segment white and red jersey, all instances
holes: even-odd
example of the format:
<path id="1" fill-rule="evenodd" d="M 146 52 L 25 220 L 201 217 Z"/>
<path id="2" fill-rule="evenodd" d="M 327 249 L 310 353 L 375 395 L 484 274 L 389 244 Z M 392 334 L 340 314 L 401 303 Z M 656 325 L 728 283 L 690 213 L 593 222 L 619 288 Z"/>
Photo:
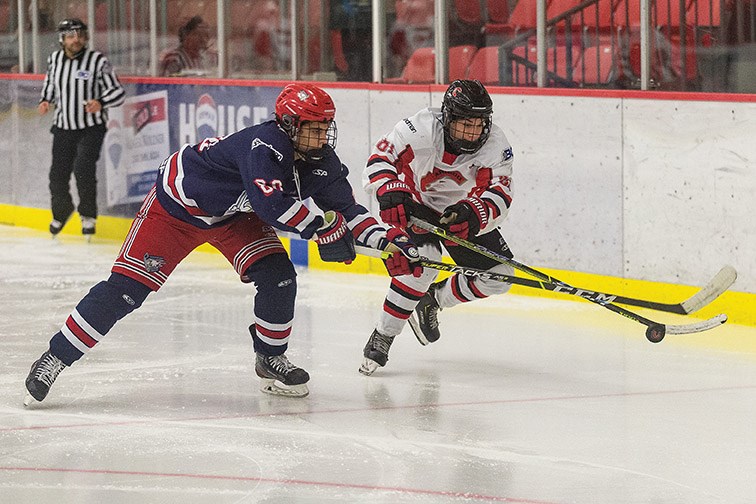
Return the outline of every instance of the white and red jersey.
<path id="1" fill-rule="evenodd" d="M 441 110 L 437 108 L 426 108 L 414 115 L 399 122 L 390 133 L 381 138 L 374 146 L 363 176 L 364 188 L 373 196 L 384 183 L 398 178 L 411 188 L 415 200 L 441 214 L 447 207 L 467 198 L 474 198 L 483 204 L 488 217 L 486 224 L 479 234 L 484 234 L 496 228 L 506 216 L 512 200 L 512 179 L 513 151 L 502 129 L 492 123 L 489 139 L 476 153 L 456 155 L 445 151 Z"/>

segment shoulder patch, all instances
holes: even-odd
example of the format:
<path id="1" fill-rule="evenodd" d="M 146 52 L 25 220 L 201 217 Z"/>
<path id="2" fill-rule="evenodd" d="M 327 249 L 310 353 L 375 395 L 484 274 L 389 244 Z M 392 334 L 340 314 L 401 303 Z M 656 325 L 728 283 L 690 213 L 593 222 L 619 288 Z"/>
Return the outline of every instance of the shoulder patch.
<path id="1" fill-rule="evenodd" d="M 255 148 L 263 146 L 267 148 L 273 152 L 278 161 L 283 161 L 283 155 L 276 149 L 270 144 L 263 141 L 259 138 L 254 138 L 252 141 L 250 150 L 254 150 Z"/>

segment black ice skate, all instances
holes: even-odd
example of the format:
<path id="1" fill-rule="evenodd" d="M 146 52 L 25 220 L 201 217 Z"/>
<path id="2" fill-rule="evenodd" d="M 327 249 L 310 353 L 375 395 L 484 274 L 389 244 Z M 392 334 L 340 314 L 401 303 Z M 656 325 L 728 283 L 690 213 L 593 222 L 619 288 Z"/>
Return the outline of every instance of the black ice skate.
<path id="1" fill-rule="evenodd" d="M 92 235 L 94 235 L 96 230 L 95 222 L 96 224 L 96 219 L 91 217 L 81 217 L 82 233 L 87 239 L 87 240 L 91 240 Z"/>
<path id="2" fill-rule="evenodd" d="M 372 375 L 378 367 L 384 367 L 388 360 L 388 353 L 391 345 L 395 337 L 384 335 L 376 329 L 371 335 L 363 351 L 364 359 L 358 371 L 362 374 L 368 376 Z"/>
<path id="3" fill-rule="evenodd" d="M 40 401 L 44 400 L 57 377 L 66 366 L 62 361 L 48 351 L 46 351 L 39 359 L 32 364 L 30 372 L 26 379 L 26 385 L 27 393 L 24 399 L 24 406 L 29 406 L 33 400 Z"/>
<path id="4" fill-rule="evenodd" d="M 440 308 L 435 296 L 436 291 L 442 286 L 445 281 L 431 284 L 428 291 L 420 300 L 409 319 L 409 323 L 418 341 L 423 345 L 427 345 L 438 340 L 441 337 L 439 328 L 438 315 Z"/>
<path id="5" fill-rule="evenodd" d="M 52 220 L 49 226 L 49 230 L 53 237 L 54 239 L 57 234 L 59 234 L 63 227 L 64 227 L 65 223 L 55 219 L 53 220 Z"/>
<path id="6" fill-rule="evenodd" d="M 49 230 L 54 240 L 61 231 L 66 224 L 71 214 L 69 213 L 64 219 L 60 220 L 53 218 L 49 226 Z"/>
<path id="7" fill-rule="evenodd" d="M 292 397 L 304 397 L 308 395 L 309 391 L 306 384 L 309 380 L 309 374 L 304 370 L 292 364 L 285 355 L 269 356 L 257 353 L 255 370 L 257 375 L 261 378 L 261 383 L 260 390 L 268 394 Z"/>

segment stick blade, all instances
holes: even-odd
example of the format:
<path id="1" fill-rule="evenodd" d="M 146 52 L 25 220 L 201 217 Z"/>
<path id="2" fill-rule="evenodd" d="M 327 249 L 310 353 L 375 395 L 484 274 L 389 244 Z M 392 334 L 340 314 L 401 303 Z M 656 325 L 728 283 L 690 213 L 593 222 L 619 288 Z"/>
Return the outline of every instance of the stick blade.
<path id="1" fill-rule="evenodd" d="M 724 324 L 728 319 L 726 314 L 720 314 L 708 319 L 696 323 L 681 325 L 666 325 L 666 334 L 688 334 L 706 331 Z"/>
<path id="2" fill-rule="evenodd" d="M 713 301 L 728 289 L 734 283 L 737 278 L 737 273 L 734 267 L 726 265 L 718 272 L 712 280 L 695 295 L 681 304 L 687 315 L 699 310 Z"/>

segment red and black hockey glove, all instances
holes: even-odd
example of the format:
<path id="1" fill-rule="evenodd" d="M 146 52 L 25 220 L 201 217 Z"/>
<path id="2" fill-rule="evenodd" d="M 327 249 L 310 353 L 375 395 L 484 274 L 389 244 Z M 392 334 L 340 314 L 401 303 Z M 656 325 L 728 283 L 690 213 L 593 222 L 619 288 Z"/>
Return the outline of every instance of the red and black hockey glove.
<path id="1" fill-rule="evenodd" d="M 478 198 L 470 197 L 446 208 L 439 221 L 450 232 L 458 237 L 466 240 L 477 235 L 479 231 L 487 225 L 488 221 L 488 213 L 484 202 Z"/>
<path id="2" fill-rule="evenodd" d="M 396 228 L 391 228 L 387 231 L 386 240 L 389 242 L 383 250 L 387 252 L 393 252 L 390 258 L 384 260 L 385 265 L 388 272 L 392 277 L 412 274 L 415 277 L 420 277 L 423 271 L 423 267 L 419 264 L 420 256 L 417 247 L 410 240 L 408 235 L 404 232 Z"/>
<path id="3" fill-rule="evenodd" d="M 380 218 L 388 225 L 402 228 L 406 228 L 410 217 L 413 203 L 411 189 L 407 184 L 397 179 L 394 179 L 382 185 L 378 190 L 376 194 L 380 209 Z"/>
<path id="4" fill-rule="evenodd" d="M 318 245 L 318 249 L 321 260 L 328 262 L 343 262 L 349 265 L 356 257 L 354 237 L 349 229 L 343 216 L 339 213 L 331 210 L 326 212 L 323 218 L 325 223 L 317 230 L 315 241 Z"/>

